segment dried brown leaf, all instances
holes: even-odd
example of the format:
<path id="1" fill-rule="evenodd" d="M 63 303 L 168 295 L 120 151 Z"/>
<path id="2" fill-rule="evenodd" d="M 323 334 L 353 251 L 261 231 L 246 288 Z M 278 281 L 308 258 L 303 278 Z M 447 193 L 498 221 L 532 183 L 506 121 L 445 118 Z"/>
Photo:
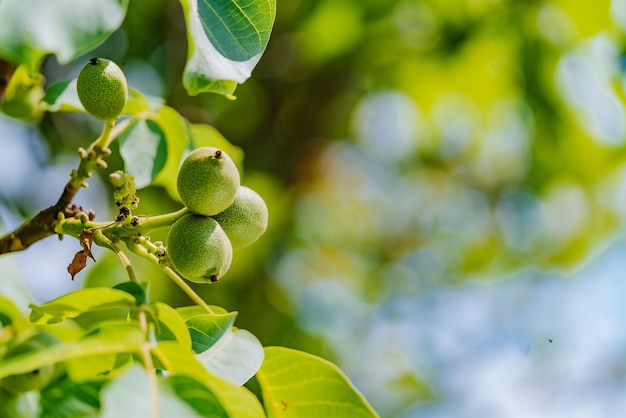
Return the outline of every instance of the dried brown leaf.
<path id="1" fill-rule="evenodd" d="M 87 261 L 87 256 L 85 253 L 85 249 L 76 253 L 72 262 L 68 265 L 67 269 L 71 276 L 71 279 L 74 280 L 75 275 L 79 272 L 86 267 Z"/>
<path id="2" fill-rule="evenodd" d="M 93 242 L 93 232 L 90 230 L 84 229 L 80 235 L 79 238 L 81 245 L 82 245 L 85 256 L 89 257 L 94 261 L 96 261 L 91 251 L 92 246 Z"/>

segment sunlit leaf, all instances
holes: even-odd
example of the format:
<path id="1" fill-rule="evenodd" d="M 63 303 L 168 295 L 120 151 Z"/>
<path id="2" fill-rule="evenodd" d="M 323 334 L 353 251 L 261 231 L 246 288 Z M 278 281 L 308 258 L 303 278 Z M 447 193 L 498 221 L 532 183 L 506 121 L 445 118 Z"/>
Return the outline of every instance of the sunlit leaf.
<path id="1" fill-rule="evenodd" d="M 179 342 L 185 348 L 190 349 L 192 344 L 190 333 L 184 320 L 181 316 L 175 309 L 168 305 L 160 302 L 156 302 L 151 304 L 149 308 L 149 315 L 153 317 L 153 320 L 156 326 L 156 335 L 158 340 L 174 340 Z"/>
<path id="2" fill-rule="evenodd" d="M 195 353 L 201 353 L 207 350 L 211 347 L 227 333 L 231 330 L 238 313 L 229 313 L 227 314 L 207 314 L 194 317 L 186 321 L 187 326 L 191 335 L 192 341 L 192 347 Z"/>
<path id="3" fill-rule="evenodd" d="M 76 79 L 70 80 L 63 80 L 55 83 L 50 86 L 42 100 L 44 102 L 48 105 L 47 110 L 51 112 L 65 111 L 70 112 L 85 112 L 77 93 L 76 88 Z"/>
<path id="4" fill-rule="evenodd" d="M 243 162 L 244 154 L 242 149 L 232 144 L 216 129 L 212 126 L 205 124 L 191 124 L 189 127 L 191 138 L 191 142 L 190 149 L 194 149 L 199 147 L 208 146 L 219 148 L 226 152 L 233 160 L 238 167 L 239 171 L 243 173 Z"/>
<path id="5" fill-rule="evenodd" d="M 191 350 L 186 350 L 179 344 L 173 341 L 163 341 L 151 350 L 157 362 L 167 369 L 172 376 L 185 376 L 191 378 L 205 386 L 213 395 L 223 410 L 223 414 L 217 413 L 213 416 L 218 417 L 241 418 L 248 418 L 265 417 L 262 407 L 257 398 L 243 386 L 239 387 L 209 373 L 198 361 Z"/>
<path id="6" fill-rule="evenodd" d="M 134 177 L 137 189 L 150 185 L 154 179 L 164 167 L 167 157 L 167 146 L 164 132 L 156 121 L 149 119 L 139 119 L 132 122 L 126 130 L 120 135 L 119 140 L 120 153 L 125 162 L 125 168 L 128 173 Z"/>
<path id="7" fill-rule="evenodd" d="M 274 22 L 276 5 L 274 0 L 181 0 L 187 24 L 188 52 L 188 60 L 184 71 L 183 82 L 190 95 L 194 95 L 203 92 L 215 92 L 231 98 L 238 82 L 242 83 L 247 79 L 258 62 L 267 45 Z"/>
<path id="8" fill-rule="evenodd" d="M 65 369 L 70 378 L 76 382 L 83 382 L 101 379 L 114 369 L 116 363 L 117 353 L 112 352 L 110 353 L 100 353 L 96 355 L 76 357 L 68 360 L 64 363 Z"/>
<path id="9" fill-rule="evenodd" d="M 147 303 L 148 293 L 147 293 L 149 284 L 150 283 L 146 282 L 139 283 L 135 281 L 126 281 L 113 286 L 113 289 L 121 290 L 128 293 L 134 297 L 136 301 L 136 305 L 141 305 Z"/>
<path id="10" fill-rule="evenodd" d="M 69 318 L 73 318 L 83 313 L 90 311 L 112 308 L 130 308 L 134 306 L 136 302 L 133 296 L 126 292 L 119 290 L 107 288 L 89 288 L 71 292 L 41 305 L 30 305 L 32 311 L 29 319 L 34 323 L 47 324 L 59 322 Z"/>
<path id="11" fill-rule="evenodd" d="M 153 184 L 163 186 L 172 198 L 179 199 L 176 185 L 177 173 L 184 155 L 189 146 L 189 131 L 185 119 L 176 111 L 172 107 L 164 106 L 159 109 L 155 119 L 161 128 L 164 134 L 167 146 L 167 157 L 163 167 L 153 180 Z"/>
<path id="12" fill-rule="evenodd" d="M 203 385 L 197 381 L 189 377 L 180 375 L 176 375 L 168 378 L 164 383 L 168 385 L 176 394 L 179 398 L 183 400 L 203 417 L 209 416 L 213 417 L 228 416 L 228 414 L 220 404 L 216 396 Z"/>
<path id="13" fill-rule="evenodd" d="M 26 322 L 21 313 L 18 307 L 14 304 L 12 300 L 0 294 L 0 331 L 4 327 L 9 326 L 13 326 L 16 330 L 20 330 L 26 326 Z M 2 342 L 1 335 L 0 336 L 0 342 Z"/>
<path id="14" fill-rule="evenodd" d="M 44 81 L 44 76 L 37 71 L 31 71 L 23 65 L 18 66 L 6 85 L 3 98 L 0 102 L 0 111 L 14 118 L 33 121 L 39 120 L 43 113 L 45 106 L 41 106 L 41 100 L 45 94 L 43 87 Z"/>
<path id="15" fill-rule="evenodd" d="M 19 0 L 1 0 L 0 5 L 0 57 L 19 63 L 24 63 L 36 68 L 43 57 L 49 53 L 55 54 L 59 62 L 63 64 L 94 48 L 101 43 L 120 26 L 126 15 L 128 0 L 105 0 L 94 2 L 79 0 L 58 0 L 54 1 L 42 0 L 23 1 Z"/>
<path id="16" fill-rule="evenodd" d="M 152 96 L 147 96 L 138 90 L 133 88 L 129 88 L 129 95 L 128 100 L 122 112 L 122 115 L 137 115 L 144 112 L 154 112 L 159 110 L 164 103 L 164 99 Z"/>
<path id="17" fill-rule="evenodd" d="M 264 358 L 264 353 L 262 345 L 255 336 L 246 330 L 241 329 L 237 330 L 230 329 L 221 337 L 219 341 L 205 351 L 196 356 L 201 363 L 213 374 L 221 377 L 236 385 L 242 385 L 248 381 L 260 368 Z"/>
<path id="18" fill-rule="evenodd" d="M 207 415 L 202 415 L 196 411 L 177 395 L 165 379 L 157 379 L 156 375 L 150 373 L 140 366 L 134 365 L 117 378 L 104 387 L 101 394 L 102 401 L 101 418 L 107 418 L 134 417 L 132 418 L 179 417 L 200 418 Z"/>
<path id="19" fill-rule="evenodd" d="M 262 390 L 265 407 L 269 417 L 296 417 L 300 418 L 333 417 L 341 418 L 346 417 L 378 417 L 376 413 L 342 372 L 333 364 L 321 358 L 298 351 L 281 347 L 265 347 L 265 360 L 257 376 L 258 381 Z"/>
<path id="20" fill-rule="evenodd" d="M 95 330 L 81 340 L 64 342 L 19 356 L 3 360 L 0 364 L 0 378 L 10 375 L 25 373 L 42 367 L 46 365 L 63 362 L 73 358 L 113 353 L 130 352 L 136 352 L 144 341 L 144 334 L 137 324 L 127 323 L 109 323 Z"/>
<path id="21" fill-rule="evenodd" d="M 44 389 L 41 394 L 40 403 L 42 410 L 40 416 L 48 418 L 67 418 L 88 417 L 97 416 L 100 406 L 99 391 L 104 381 L 94 382 L 83 382 L 77 383 L 67 378 Z"/>
<path id="22" fill-rule="evenodd" d="M 195 305 L 191 305 L 193 306 L 188 306 L 176 308 L 176 310 L 181 316 L 185 321 L 198 316 L 207 315 L 208 313 L 203 307 Z M 224 308 L 214 305 L 210 305 L 210 309 L 212 310 L 212 314 L 227 314 L 228 312 Z"/>

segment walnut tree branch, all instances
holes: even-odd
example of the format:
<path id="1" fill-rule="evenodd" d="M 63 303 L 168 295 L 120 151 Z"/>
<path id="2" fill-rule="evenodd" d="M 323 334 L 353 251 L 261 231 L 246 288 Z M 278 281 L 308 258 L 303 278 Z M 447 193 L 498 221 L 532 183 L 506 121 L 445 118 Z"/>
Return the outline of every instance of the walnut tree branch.
<path id="1" fill-rule="evenodd" d="M 103 168 L 107 166 L 104 160 L 111 152 L 108 147 L 113 139 L 127 126 L 127 120 L 115 126 L 115 120 L 107 120 L 105 124 L 102 133 L 91 145 L 87 150 L 79 148 L 80 162 L 78 168 L 71 171 L 70 178 L 58 200 L 55 204 L 41 211 L 31 218 L 25 221 L 14 231 L 0 238 L 0 254 L 24 250 L 34 243 L 55 234 L 55 223 L 61 218 L 72 217 L 81 212 L 85 212 L 93 219 L 94 211 L 84 210 L 71 202 L 82 187 L 87 187 L 87 180 L 97 168 Z"/>

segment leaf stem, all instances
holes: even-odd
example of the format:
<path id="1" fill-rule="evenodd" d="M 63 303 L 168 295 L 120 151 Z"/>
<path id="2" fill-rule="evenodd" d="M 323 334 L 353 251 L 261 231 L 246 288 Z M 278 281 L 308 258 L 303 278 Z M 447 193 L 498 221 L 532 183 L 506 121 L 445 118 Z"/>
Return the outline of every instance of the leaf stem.
<path id="1" fill-rule="evenodd" d="M 129 281 L 137 282 L 137 277 L 133 267 L 127 255 L 120 249 L 118 245 L 102 233 L 102 230 L 96 229 L 94 232 L 94 242 L 100 246 L 109 248 L 117 255 L 125 269 L 129 277 Z"/>

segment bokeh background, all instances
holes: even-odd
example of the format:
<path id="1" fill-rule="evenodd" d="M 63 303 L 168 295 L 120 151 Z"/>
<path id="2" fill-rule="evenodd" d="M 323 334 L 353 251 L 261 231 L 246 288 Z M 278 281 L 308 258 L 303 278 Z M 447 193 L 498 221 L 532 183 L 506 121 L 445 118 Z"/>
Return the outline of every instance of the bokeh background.
<path id="1" fill-rule="evenodd" d="M 625 74 L 626 1 L 506 0 L 278 0 L 276 23 L 269 46 L 252 78 L 236 90 L 236 102 L 212 95 L 187 96 L 180 79 L 186 56 L 185 26 L 180 5 L 174 0 L 133 0 L 124 26 L 92 55 L 106 56 L 122 64 L 131 86 L 160 97 L 194 123 L 210 123 L 245 154 L 243 183 L 260 191 L 270 207 L 270 230 L 256 245 L 236 251 L 234 266 L 219 285 L 195 287 L 208 302 L 239 312 L 237 325 L 253 332 L 264 345 L 284 345 L 323 356 L 338 364 L 383 417 L 406 418 L 481 417 L 613 417 L 626 415 L 626 242 L 623 235 L 626 212 L 626 141 Z M 0 116 L 0 222 L 5 232 L 56 199 L 76 159 L 76 148 L 88 144 L 100 127 L 84 115 L 48 114 L 38 126 Z M 35 300 L 46 300 L 78 287 L 110 284 L 126 280 L 124 270 L 104 251 L 95 252 L 98 261 L 72 281 L 65 270 L 78 246 L 77 241 L 49 238 L 24 252 L 0 257 L 2 275 L 21 278 Z M 137 259 L 140 278 L 151 281 L 151 296 L 181 306 L 191 302 L 153 267 Z M 97 210 L 100 221 L 115 215 L 104 174 L 80 194 L 76 202 Z M 157 214 L 180 208 L 158 187 L 140 190 L 140 213 Z M 51 56 L 44 68 L 48 83 L 76 76 L 84 60 L 61 67 Z M 122 163 L 114 153 L 111 171 Z"/>

